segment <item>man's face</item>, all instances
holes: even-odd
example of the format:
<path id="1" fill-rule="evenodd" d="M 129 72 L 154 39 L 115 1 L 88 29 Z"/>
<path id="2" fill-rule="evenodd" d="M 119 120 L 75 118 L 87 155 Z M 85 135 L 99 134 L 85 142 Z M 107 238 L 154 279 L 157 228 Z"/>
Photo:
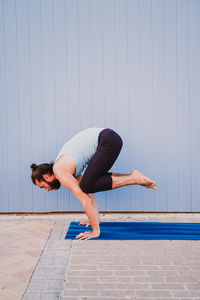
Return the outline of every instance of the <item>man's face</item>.
<path id="1" fill-rule="evenodd" d="M 43 188 L 47 191 L 53 190 L 52 189 L 47 182 L 43 181 L 39 181 L 37 180 L 35 181 L 37 186 L 41 188 Z"/>
<path id="2" fill-rule="evenodd" d="M 39 181 L 38 182 L 37 178 L 35 182 L 38 187 L 43 188 L 47 191 L 54 190 L 56 190 L 60 188 L 60 182 L 55 178 L 53 177 L 55 176 L 47 176 L 48 178 L 48 180 L 43 178 L 43 180 Z"/>

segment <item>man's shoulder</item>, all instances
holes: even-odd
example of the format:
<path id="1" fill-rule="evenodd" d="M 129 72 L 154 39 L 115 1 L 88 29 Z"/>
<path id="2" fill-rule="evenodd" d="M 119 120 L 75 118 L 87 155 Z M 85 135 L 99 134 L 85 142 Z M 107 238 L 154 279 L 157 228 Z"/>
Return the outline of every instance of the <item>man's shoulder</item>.
<path id="1" fill-rule="evenodd" d="M 56 161 L 53 167 L 53 171 L 55 175 L 58 175 L 62 170 L 62 172 L 64 171 L 71 174 L 74 174 L 76 169 L 76 163 L 73 157 L 69 155 L 64 154 Z"/>

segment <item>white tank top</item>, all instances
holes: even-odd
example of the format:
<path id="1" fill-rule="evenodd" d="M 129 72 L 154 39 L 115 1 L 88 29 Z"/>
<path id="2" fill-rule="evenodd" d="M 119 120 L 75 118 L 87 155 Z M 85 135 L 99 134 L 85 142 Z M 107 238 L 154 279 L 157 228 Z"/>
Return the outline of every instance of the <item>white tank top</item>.
<path id="1" fill-rule="evenodd" d="M 74 158 L 76 163 L 76 169 L 75 176 L 81 175 L 96 151 L 98 145 L 98 141 L 99 133 L 105 128 L 99 128 L 93 127 L 95 128 L 89 128 L 82 131 L 77 134 L 69 140 L 64 144 L 56 158 L 57 161 L 61 156 L 65 154 L 70 156 Z"/>

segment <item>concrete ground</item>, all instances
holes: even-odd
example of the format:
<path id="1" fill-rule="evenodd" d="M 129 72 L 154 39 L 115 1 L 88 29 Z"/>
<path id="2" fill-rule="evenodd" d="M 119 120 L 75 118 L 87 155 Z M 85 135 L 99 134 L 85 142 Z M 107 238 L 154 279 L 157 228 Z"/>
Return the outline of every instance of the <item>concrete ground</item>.
<path id="1" fill-rule="evenodd" d="M 160 241 L 146 240 L 116 241 L 99 240 L 81 241 L 64 239 L 69 225 L 72 220 L 76 221 L 85 219 L 85 214 L 45 214 L 41 215 L 0 215 L 0 300 L 38 300 L 101 299 L 105 300 L 112 299 L 137 299 L 141 300 L 176 299 L 200 300 L 200 241 L 170 241 L 166 240 Z M 144 221 L 179 222 L 200 222 L 200 214 L 167 214 L 137 213 L 111 214 L 101 214 L 101 221 Z"/>

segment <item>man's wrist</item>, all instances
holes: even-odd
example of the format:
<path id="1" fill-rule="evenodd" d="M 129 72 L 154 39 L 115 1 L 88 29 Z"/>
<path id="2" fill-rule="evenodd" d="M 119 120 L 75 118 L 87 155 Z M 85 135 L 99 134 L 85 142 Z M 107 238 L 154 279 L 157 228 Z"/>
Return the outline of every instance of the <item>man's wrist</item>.
<path id="1" fill-rule="evenodd" d="M 96 228 L 98 229 L 93 229 L 93 232 L 96 233 L 100 234 L 100 228 Z"/>

